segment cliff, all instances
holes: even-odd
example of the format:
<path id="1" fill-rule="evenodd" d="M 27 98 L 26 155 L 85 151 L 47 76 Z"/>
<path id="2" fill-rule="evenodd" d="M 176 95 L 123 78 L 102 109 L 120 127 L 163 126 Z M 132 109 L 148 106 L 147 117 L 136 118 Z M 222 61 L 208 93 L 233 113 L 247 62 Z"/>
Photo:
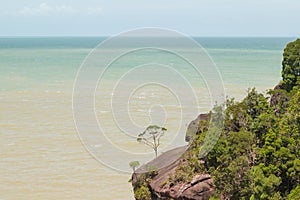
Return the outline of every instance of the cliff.
<path id="1" fill-rule="evenodd" d="M 178 199 L 191 200 L 214 199 L 228 200 L 232 199 L 269 200 L 300 200 L 300 86 L 300 39 L 288 44 L 284 51 L 282 66 L 282 80 L 274 89 L 269 91 L 267 95 L 258 92 L 254 89 L 249 89 L 248 94 L 242 101 L 238 102 L 233 99 L 228 99 L 225 104 L 214 108 L 223 112 L 224 122 L 222 131 L 217 143 L 203 160 L 199 160 L 199 153 L 209 126 L 212 113 L 199 115 L 196 119 L 189 124 L 185 139 L 190 143 L 187 147 L 180 147 L 165 153 L 141 168 L 132 176 L 132 182 L 137 200 L 165 199 Z M 155 169 L 155 165 L 160 167 Z"/>
<path id="2" fill-rule="evenodd" d="M 186 177 L 188 174 L 179 175 L 182 168 L 188 168 L 190 164 L 189 160 L 187 158 L 186 154 L 191 151 L 191 146 L 183 146 L 171 150 L 164 153 L 140 168 L 132 175 L 132 184 L 135 189 L 136 197 L 137 200 L 147 199 L 147 194 L 151 193 L 151 199 L 197 200 L 208 200 L 214 191 L 212 178 L 209 174 L 199 171 L 195 173 L 190 177 Z M 199 130 L 203 128 L 199 124 L 209 120 L 209 114 L 202 114 L 190 123 L 187 130 L 186 141 L 190 141 L 193 136 L 199 132 Z M 203 161 L 196 159 L 198 166 L 202 165 Z M 144 192 L 147 187 L 149 192 Z M 146 172 L 150 170 L 147 174 Z"/>

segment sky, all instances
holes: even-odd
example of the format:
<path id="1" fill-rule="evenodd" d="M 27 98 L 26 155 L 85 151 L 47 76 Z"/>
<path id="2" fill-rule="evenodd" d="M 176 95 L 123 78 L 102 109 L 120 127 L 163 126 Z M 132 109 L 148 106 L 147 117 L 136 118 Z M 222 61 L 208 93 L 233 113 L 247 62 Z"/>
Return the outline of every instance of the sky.
<path id="1" fill-rule="evenodd" d="M 190 36 L 233 37 L 239 36 L 242 37 L 295 37 L 300 36 L 300 0 L 252 0 L 248 1 L 236 0 L 105 0 L 42 0 L 28 0 L 24 1 L 18 0 L 0 0 L 0 36 L 109 36 L 133 29 L 145 27 L 157 27 L 175 30 Z"/>

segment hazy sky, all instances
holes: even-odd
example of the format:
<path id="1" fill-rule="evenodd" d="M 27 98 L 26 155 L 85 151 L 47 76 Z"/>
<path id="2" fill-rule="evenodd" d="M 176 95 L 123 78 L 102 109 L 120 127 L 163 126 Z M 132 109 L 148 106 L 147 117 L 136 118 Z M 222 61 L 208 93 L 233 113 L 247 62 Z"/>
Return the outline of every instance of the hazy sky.
<path id="1" fill-rule="evenodd" d="M 141 27 L 159 27 L 177 30 L 188 35 L 199 36 L 291 36 L 295 37 L 300 36 L 300 0 L 252 0 L 248 1 L 236 0 L 105 0 L 46 0 L 42 1 L 36 0 L 28 0 L 24 1 L 18 0 L 0 0 L 1 4 L 0 9 L 0 36 L 63 35 L 113 35 L 123 31 Z"/>

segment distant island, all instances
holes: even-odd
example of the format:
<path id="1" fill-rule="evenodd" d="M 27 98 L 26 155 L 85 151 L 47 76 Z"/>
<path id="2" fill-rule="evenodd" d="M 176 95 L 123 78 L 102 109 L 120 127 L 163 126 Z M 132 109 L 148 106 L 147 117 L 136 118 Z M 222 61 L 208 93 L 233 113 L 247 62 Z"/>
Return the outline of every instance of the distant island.
<path id="1" fill-rule="evenodd" d="M 257 92 L 254 88 L 249 90 L 247 95 L 242 101 L 237 102 L 233 99 L 227 99 L 225 105 L 220 106 L 224 114 L 224 124 L 221 135 L 217 143 L 205 158 L 199 160 L 199 153 L 210 123 L 210 113 L 202 114 L 189 125 L 186 138 L 189 143 L 188 147 L 180 147 L 165 153 L 147 164 L 149 166 L 171 157 L 176 153 L 183 153 L 179 159 L 171 160 L 168 166 L 145 173 L 138 169 L 132 175 L 132 184 L 134 189 L 135 199 L 140 200 L 162 199 L 187 200 L 206 200 L 211 199 L 232 200 L 300 200 L 300 194 L 300 38 L 286 45 L 283 55 L 282 68 L 282 81 L 266 95 Z"/>

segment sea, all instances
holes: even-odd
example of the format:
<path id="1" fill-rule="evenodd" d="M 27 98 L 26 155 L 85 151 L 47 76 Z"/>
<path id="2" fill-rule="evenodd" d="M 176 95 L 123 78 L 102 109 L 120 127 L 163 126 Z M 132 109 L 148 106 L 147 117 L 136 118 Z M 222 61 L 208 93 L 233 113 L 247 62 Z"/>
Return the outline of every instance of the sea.
<path id="1" fill-rule="evenodd" d="M 150 124 L 156 124 L 166 127 L 167 131 L 161 139 L 159 154 L 177 146 L 187 145 L 184 138 L 187 125 L 201 113 L 208 112 L 212 107 L 211 96 L 205 78 L 198 75 L 179 58 L 175 58 L 161 51 L 147 49 L 116 61 L 97 79 L 91 103 L 96 120 L 84 120 L 84 111 L 90 108 L 84 104 L 79 106 L 74 99 L 74 91 L 84 83 L 77 81 L 91 54 L 108 37 L 0 37 L 0 199 L 109 199 L 134 199 L 132 188 L 129 182 L 131 173 L 128 161 L 143 157 L 139 162 L 143 164 L 155 157 L 152 149 L 136 141 L 136 136 Z M 254 87 L 260 92 L 265 94 L 281 80 L 281 65 L 283 49 L 287 43 L 292 41 L 296 38 L 223 37 L 193 37 L 194 41 L 200 44 L 218 73 L 217 77 L 224 90 L 224 97 L 240 100 L 247 94 L 247 90 Z M 96 126 L 90 124 L 98 123 L 98 132 L 93 130 Z M 74 111 L 75 107 L 81 107 L 81 112 Z M 85 98 L 85 89 L 79 98 Z M 151 63 L 152 56 L 158 59 Z M 105 142 L 110 145 L 103 146 Z"/>

